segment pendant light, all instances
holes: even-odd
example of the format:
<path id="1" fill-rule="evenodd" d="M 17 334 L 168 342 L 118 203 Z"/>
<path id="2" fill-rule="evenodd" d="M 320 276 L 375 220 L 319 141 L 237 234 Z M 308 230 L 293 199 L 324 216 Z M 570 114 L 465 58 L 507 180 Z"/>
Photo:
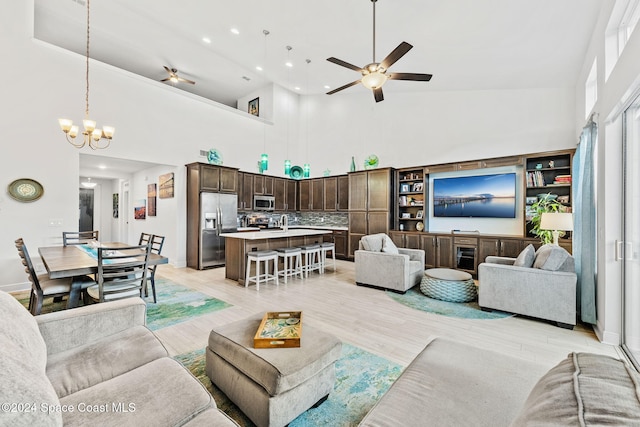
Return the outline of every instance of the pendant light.
<path id="1" fill-rule="evenodd" d="M 86 145 L 93 149 L 103 149 L 109 146 L 115 130 L 113 126 L 105 126 L 101 129 L 96 127 L 96 121 L 89 119 L 89 68 L 90 28 L 90 0 L 87 0 L 86 4 L 87 8 L 86 45 L 86 93 L 85 98 L 86 104 L 85 113 L 85 117 L 83 121 L 84 128 L 82 141 L 75 141 L 79 128 L 77 125 L 73 125 L 73 121 L 69 119 L 57 119 L 62 130 L 66 135 L 67 141 L 76 148 L 81 148 Z"/>
<path id="2" fill-rule="evenodd" d="M 264 173 L 264 171 L 268 170 L 268 155 L 266 152 L 266 123 L 263 123 L 263 153 L 261 154 L 260 165 L 260 173 Z M 266 68 L 267 44 L 267 36 L 271 33 L 267 30 L 263 30 L 264 38 L 264 65 Z"/>
<path id="3" fill-rule="evenodd" d="M 287 101 L 287 130 L 286 153 L 286 159 L 284 162 L 284 174 L 289 177 L 291 169 L 291 161 L 288 159 L 289 155 L 289 148 L 290 130 L 291 114 L 290 110 L 291 108 L 290 103 L 290 99 L 288 96 Z M 286 64 L 288 69 L 288 74 L 287 81 L 289 87 L 291 83 L 290 76 L 291 72 L 290 52 L 293 48 L 290 46 L 286 46 L 287 52 L 287 60 Z"/>
<path id="4" fill-rule="evenodd" d="M 303 178 L 310 178 L 310 164 L 308 163 L 309 153 L 309 120 L 308 101 L 305 103 L 307 104 L 306 109 L 307 113 L 305 118 L 306 128 L 306 156 L 307 162 L 303 166 Z M 306 71 L 306 87 L 308 93 L 309 91 L 309 65 L 311 61 L 310 59 L 306 59 L 307 68 Z"/>

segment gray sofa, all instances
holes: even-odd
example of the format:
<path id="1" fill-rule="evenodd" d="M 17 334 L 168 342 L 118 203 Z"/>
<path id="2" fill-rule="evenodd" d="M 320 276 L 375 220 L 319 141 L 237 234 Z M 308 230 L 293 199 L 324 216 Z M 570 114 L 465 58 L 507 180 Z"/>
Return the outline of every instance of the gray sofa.
<path id="1" fill-rule="evenodd" d="M 425 255 L 424 250 L 397 248 L 390 238 L 384 233 L 364 236 L 359 241 L 359 249 L 354 252 L 355 274 L 356 285 L 361 285 L 392 290 L 396 292 L 403 293 L 419 283 L 424 275 Z"/>
<path id="2" fill-rule="evenodd" d="M 0 397 L 0 425 L 23 426 L 81 426 L 92 425 L 107 426 L 179 426 L 183 425 L 238 426 L 235 422 L 219 411 L 209 393 L 195 377 L 179 363 L 168 356 L 166 349 L 150 330 L 145 327 L 146 305 L 140 298 L 132 298 L 87 306 L 33 317 L 13 296 L 0 291 L 0 310 L 2 317 L 0 324 Z"/>
<path id="3" fill-rule="evenodd" d="M 488 256 L 478 267 L 478 303 L 484 309 L 492 309 L 529 316 L 554 322 L 561 327 L 572 329 L 576 322 L 576 290 L 577 276 L 575 272 L 575 262 L 572 256 L 563 248 L 553 245 L 544 245 L 535 252 L 531 245 L 516 258 Z"/>
<path id="4" fill-rule="evenodd" d="M 439 427 L 482 426 L 498 427 L 505 426 L 564 426 L 597 425 L 640 426 L 640 404 L 636 390 L 640 374 L 623 361 L 611 357 L 586 353 L 573 353 L 550 369 L 538 363 L 436 337 L 418 355 L 360 423 L 360 427 L 435 426 Z"/>

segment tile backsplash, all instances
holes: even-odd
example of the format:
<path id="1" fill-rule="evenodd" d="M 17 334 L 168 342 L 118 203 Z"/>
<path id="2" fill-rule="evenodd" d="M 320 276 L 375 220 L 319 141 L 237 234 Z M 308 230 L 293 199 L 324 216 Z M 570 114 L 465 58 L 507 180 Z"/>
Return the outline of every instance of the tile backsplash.
<path id="1" fill-rule="evenodd" d="M 289 212 L 287 214 L 290 226 L 311 226 L 334 227 L 348 227 L 348 213 L 344 212 L 297 212 L 293 213 Z M 279 222 L 282 214 L 277 213 L 257 212 L 245 212 L 238 214 L 238 226 L 240 226 L 244 216 L 257 216 L 270 218 L 275 222 Z"/>

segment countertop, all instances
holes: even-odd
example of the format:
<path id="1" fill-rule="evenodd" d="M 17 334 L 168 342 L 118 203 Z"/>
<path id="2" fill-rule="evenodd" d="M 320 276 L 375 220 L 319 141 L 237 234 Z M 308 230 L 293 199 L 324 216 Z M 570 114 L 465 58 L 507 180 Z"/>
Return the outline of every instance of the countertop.
<path id="1" fill-rule="evenodd" d="M 220 236 L 227 238 L 233 238 L 247 240 L 254 240 L 271 239 L 293 237 L 306 236 L 331 233 L 331 230 L 324 230 L 301 228 L 294 228 L 290 227 L 288 231 L 286 231 L 279 229 L 272 229 L 256 232 L 221 233 Z"/>

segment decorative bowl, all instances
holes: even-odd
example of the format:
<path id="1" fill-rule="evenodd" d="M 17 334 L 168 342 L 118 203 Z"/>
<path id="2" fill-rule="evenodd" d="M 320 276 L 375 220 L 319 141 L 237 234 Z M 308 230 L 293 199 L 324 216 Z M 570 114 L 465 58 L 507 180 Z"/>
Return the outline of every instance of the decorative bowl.
<path id="1" fill-rule="evenodd" d="M 373 169 L 377 167 L 378 167 L 379 161 L 378 157 L 374 154 L 372 154 L 365 159 L 364 166 L 365 169 Z"/>
<path id="2" fill-rule="evenodd" d="M 207 155 L 207 159 L 210 164 L 217 165 L 221 165 L 223 164 L 222 155 L 217 149 L 213 148 L 211 149 L 210 149 Z"/>
<path id="3" fill-rule="evenodd" d="M 292 179 L 296 179 L 297 180 L 302 179 L 303 175 L 303 168 L 299 166 L 295 165 L 297 166 L 292 166 L 290 170 L 290 174 L 289 174 Z"/>

